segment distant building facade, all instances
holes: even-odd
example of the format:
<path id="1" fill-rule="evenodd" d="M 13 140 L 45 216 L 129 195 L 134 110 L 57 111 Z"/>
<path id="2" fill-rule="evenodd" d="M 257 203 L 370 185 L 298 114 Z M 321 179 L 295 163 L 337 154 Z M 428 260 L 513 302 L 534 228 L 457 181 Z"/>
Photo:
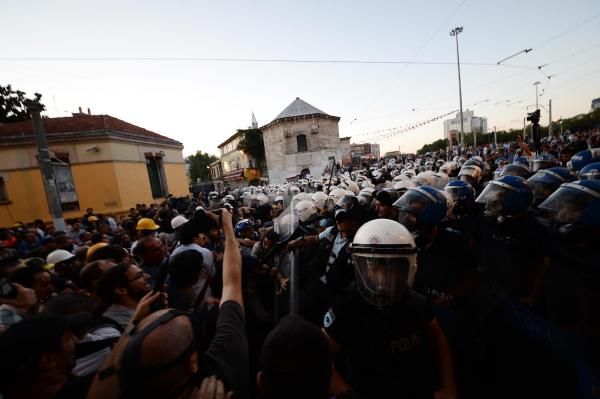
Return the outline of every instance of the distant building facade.
<path id="1" fill-rule="evenodd" d="M 222 179 L 223 177 L 223 173 L 221 161 L 219 158 L 218 160 L 214 161 L 209 165 L 210 171 L 210 176 L 216 190 L 220 192 L 224 190 L 224 184 Z"/>
<path id="2" fill-rule="evenodd" d="M 464 133 L 467 134 L 474 132 L 487 134 L 487 117 L 477 117 L 472 110 L 466 109 L 463 113 L 463 123 Z M 457 143 L 460 137 L 461 125 L 460 112 L 458 112 L 455 117 L 444 121 L 444 138 L 448 140 L 452 143 Z"/>
<path id="3" fill-rule="evenodd" d="M 58 194 L 65 218 L 79 217 L 86 208 L 91 208 L 100 213 L 115 213 L 127 211 L 139 203 L 159 202 L 169 194 L 184 196 L 190 192 L 182 152 L 183 146 L 180 142 L 107 115 L 93 115 L 78 113 L 71 117 L 43 118 L 43 124 L 50 152 Z M 37 157 L 38 152 L 31 121 L 13 123 L 0 124 L 0 203 L 4 212 L 0 212 L 0 226 L 11 225 L 17 221 L 30 221 L 36 219 L 51 220 Z"/>
<path id="4" fill-rule="evenodd" d="M 594 110 L 600 108 L 600 98 L 595 98 L 597 99 L 593 99 L 591 103 L 591 109 Z"/>
<path id="5" fill-rule="evenodd" d="M 222 187 L 237 188 L 243 187 L 249 185 L 251 181 L 258 179 L 262 179 L 262 172 L 256 160 L 237 148 L 243 138 L 244 130 L 239 130 L 218 146 L 220 152 L 220 167 L 216 163 L 211 164 L 211 173 L 215 169 L 215 176 L 219 176 L 217 172 L 219 167 L 221 168 L 220 175 L 222 182 Z M 217 186 L 214 179 L 213 183 Z"/>
<path id="6" fill-rule="evenodd" d="M 324 172 L 332 160 L 340 163 L 350 161 L 350 138 L 340 139 L 338 125 L 340 117 L 330 115 L 318 109 L 299 98 L 297 98 L 269 123 L 261 127 L 265 150 L 269 180 L 270 184 L 280 184 L 295 177 L 308 174 L 319 176 Z"/>
<path id="7" fill-rule="evenodd" d="M 360 144 L 351 144 L 351 153 L 353 157 L 358 156 L 367 158 L 372 159 L 380 159 L 380 145 L 373 143 L 364 143 Z"/>

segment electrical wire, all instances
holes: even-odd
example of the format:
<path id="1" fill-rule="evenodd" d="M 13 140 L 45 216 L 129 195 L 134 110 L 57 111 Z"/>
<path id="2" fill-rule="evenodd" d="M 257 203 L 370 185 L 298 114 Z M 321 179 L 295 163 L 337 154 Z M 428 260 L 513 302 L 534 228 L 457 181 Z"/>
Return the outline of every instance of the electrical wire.
<path id="1" fill-rule="evenodd" d="M 338 60 L 324 59 L 268 59 L 246 58 L 216 58 L 194 57 L 0 57 L 0 61 L 10 62 L 14 61 L 59 62 L 129 62 L 133 61 L 156 62 L 223 62 L 242 63 L 246 62 L 259 63 L 298 63 L 331 64 L 371 64 L 394 65 L 398 64 L 415 65 L 455 65 L 455 61 L 414 61 L 392 60 L 367 60 L 345 59 Z M 461 65 L 480 66 L 488 66 L 492 67 L 499 66 L 494 63 L 474 62 L 462 62 Z M 536 68 L 528 66 L 514 65 L 506 64 L 500 66 L 519 69 L 527 69 L 532 70 Z"/>
<path id="2" fill-rule="evenodd" d="M 351 123 L 357 120 L 359 115 L 364 113 L 391 87 L 393 82 L 401 75 L 409 64 L 405 64 L 384 86 L 382 90 L 381 90 L 370 100 L 367 103 L 355 118 L 353 118 Z M 463 0 L 437 28 L 412 56 L 410 60 L 414 60 L 429 44 L 439 32 L 442 28 L 446 27 L 448 22 L 455 14 L 464 4 L 467 0 Z"/>
<path id="3" fill-rule="evenodd" d="M 533 47 L 534 50 L 547 44 L 573 31 L 600 17 L 600 13 L 599 13 L 582 22 L 578 23 L 575 25 L 546 40 L 540 43 Z"/>

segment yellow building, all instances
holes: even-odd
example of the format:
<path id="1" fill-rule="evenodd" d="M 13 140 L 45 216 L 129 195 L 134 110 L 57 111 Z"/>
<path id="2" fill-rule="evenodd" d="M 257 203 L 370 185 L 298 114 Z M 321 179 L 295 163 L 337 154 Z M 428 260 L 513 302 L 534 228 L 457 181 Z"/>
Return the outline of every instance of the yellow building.
<path id="1" fill-rule="evenodd" d="M 183 146 L 180 142 L 123 121 L 108 115 L 90 115 L 79 113 L 70 117 L 42 119 L 55 171 L 55 178 L 65 218 L 81 216 L 87 207 L 99 213 L 116 213 L 128 210 L 136 204 L 159 202 L 168 194 L 183 196 L 189 193 L 182 152 Z M 36 219 L 51 220 L 37 158 L 37 150 L 31 121 L 0 124 L 0 226 L 8 226 L 17 221 L 27 222 Z"/>

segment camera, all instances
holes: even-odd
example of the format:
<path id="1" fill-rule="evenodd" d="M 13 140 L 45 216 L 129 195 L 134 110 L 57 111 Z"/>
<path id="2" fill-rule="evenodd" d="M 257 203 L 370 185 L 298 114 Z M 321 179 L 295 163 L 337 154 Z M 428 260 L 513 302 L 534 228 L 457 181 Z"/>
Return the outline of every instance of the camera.
<path id="1" fill-rule="evenodd" d="M 527 113 L 527 115 L 528 115 L 526 119 L 534 124 L 539 124 L 540 116 L 540 111 L 538 108 L 537 110 L 531 113 Z"/>

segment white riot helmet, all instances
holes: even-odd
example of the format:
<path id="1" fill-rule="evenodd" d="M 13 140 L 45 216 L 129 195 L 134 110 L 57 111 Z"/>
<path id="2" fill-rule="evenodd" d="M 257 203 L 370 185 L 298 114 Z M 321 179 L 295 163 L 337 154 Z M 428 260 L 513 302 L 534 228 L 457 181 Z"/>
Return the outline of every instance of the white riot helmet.
<path id="1" fill-rule="evenodd" d="M 460 180 L 464 180 L 470 183 L 474 188 L 478 185 L 481 179 L 482 173 L 481 168 L 475 165 L 466 165 L 461 167 L 460 171 L 458 175 Z"/>
<path id="2" fill-rule="evenodd" d="M 412 181 L 408 180 L 406 181 L 399 181 L 394 183 L 393 188 L 397 191 L 402 194 L 409 190 L 408 189 L 416 187 L 415 186 L 415 185 Z"/>
<path id="3" fill-rule="evenodd" d="M 298 215 L 299 222 L 305 222 L 311 218 L 311 217 L 317 213 L 317 209 L 315 205 L 312 201 L 308 200 L 303 200 L 298 202 L 295 208 Z"/>
<path id="4" fill-rule="evenodd" d="M 311 199 L 309 194 L 302 192 L 303 193 L 299 193 L 292 198 L 292 202 L 297 204 L 298 203 L 301 201 L 309 200 Z"/>
<path id="5" fill-rule="evenodd" d="M 301 192 L 300 188 L 294 185 L 293 185 L 289 187 L 289 192 L 292 197 L 296 195 Z"/>
<path id="6" fill-rule="evenodd" d="M 403 169 L 401 172 L 402 175 L 406 175 L 407 177 L 411 178 L 415 176 L 416 176 L 416 171 L 413 169 L 412 168 L 410 169 L 406 168 L 408 169 Z"/>
<path id="7" fill-rule="evenodd" d="M 258 194 L 256 198 L 258 205 L 268 205 L 270 201 L 268 197 L 264 194 Z"/>
<path id="8" fill-rule="evenodd" d="M 329 194 L 328 199 L 328 209 L 332 208 L 345 194 L 346 196 L 346 192 L 345 190 L 340 188 L 337 188 L 332 190 Z"/>
<path id="9" fill-rule="evenodd" d="M 447 174 L 441 172 L 437 172 L 433 174 L 433 181 L 431 185 L 437 189 L 439 190 L 443 190 L 446 185 L 448 184 L 449 180 L 449 178 Z"/>
<path id="10" fill-rule="evenodd" d="M 323 209 L 325 208 L 328 197 L 324 192 L 317 192 L 312 195 L 311 199 L 315 205 L 318 209 Z"/>
<path id="11" fill-rule="evenodd" d="M 356 195 L 358 194 L 360 190 L 359 185 L 352 181 L 347 181 L 348 189 L 350 191 L 351 191 Z"/>
<path id="12" fill-rule="evenodd" d="M 370 200 L 373 198 L 373 190 L 371 189 L 365 188 L 361 190 L 358 195 L 360 197 L 364 197 Z"/>
<path id="13" fill-rule="evenodd" d="M 433 177 L 434 172 L 430 170 L 426 171 L 424 171 L 420 173 L 416 176 L 411 179 L 411 183 L 412 182 L 417 186 L 432 186 L 434 178 Z"/>
<path id="14" fill-rule="evenodd" d="M 352 256 L 356 274 L 357 288 L 362 297 L 371 304 L 380 307 L 392 304 L 400 300 L 413 283 L 417 267 L 416 263 L 417 249 L 411 233 L 402 225 L 395 221 L 387 219 L 376 219 L 366 223 L 356 232 L 353 242 L 349 246 Z"/>

